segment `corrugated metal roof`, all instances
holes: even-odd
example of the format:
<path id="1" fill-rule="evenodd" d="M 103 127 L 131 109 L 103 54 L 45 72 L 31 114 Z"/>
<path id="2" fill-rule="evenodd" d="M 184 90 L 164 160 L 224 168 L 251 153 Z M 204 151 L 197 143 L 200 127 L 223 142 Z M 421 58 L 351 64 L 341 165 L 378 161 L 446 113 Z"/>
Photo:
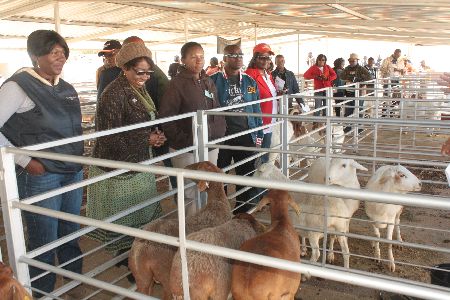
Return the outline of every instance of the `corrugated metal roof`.
<path id="1" fill-rule="evenodd" d="M 55 20 L 55 7 L 59 7 L 59 14 L 61 22 L 61 34 L 70 42 L 92 41 L 101 43 L 110 38 L 122 39 L 130 35 L 138 35 L 151 44 L 184 42 L 186 25 L 189 39 L 218 35 L 242 37 L 244 42 L 254 39 L 256 30 L 257 39 L 279 38 L 286 34 L 299 34 L 307 38 L 315 36 L 335 38 L 339 37 L 430 44 L 449 44 L 450 36 L 450 1 L 438 0 L 432 1 L 399 0 L 395 2 L 384 0 L 379 0 L 374 3 L 368 0 L 356 1 L 347 0 L 337 1 L 266 1 L 235 0 L 219 1 L 164 1 L 98 1 L 68 0 L 55 2 L 50 0 L 32 1 L 25 0 L 11 1 L 1 0 L 0 5 L 0 39 L 25 38 L 29 33 L 38 28 L 53 29 Z M 0 47 L 8 47 L 5 42 Z M 98 43 L 83 43 L 89 45 Z"/>

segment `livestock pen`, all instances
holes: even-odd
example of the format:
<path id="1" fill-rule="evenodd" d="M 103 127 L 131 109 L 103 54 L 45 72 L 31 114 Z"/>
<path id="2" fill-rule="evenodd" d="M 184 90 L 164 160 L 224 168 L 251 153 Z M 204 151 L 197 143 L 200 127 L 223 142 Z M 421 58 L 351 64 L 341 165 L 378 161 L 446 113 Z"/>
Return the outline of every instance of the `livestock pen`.
<path id="1" fill-rule="evenodd" d="M 35 259 L 38 255 L 61 245 L 71 239 L 81 237 L 98 228 L 180 247 L 185 295 L 188 295 L 187 284 L 186 249 L 193 250 L 302 273 L 340 283 L 347 283 L 372 289 L 389 291 L 427 299 L 449 299 L 450 289 L 430 284 L 428 278 L 409 276 L 412 272 L 408 269 L 433 269 L 438 260 L 450 262 L 450 250 L 447 244 L 450 237 L 448 226 L 428 223 L 420 218 L 417 212 L 430 216 L 444 214 L 443 221 L 448 220 L 450 206 L 443 171 L 447 164 L 444 158 L 439 155 L 440 140 L 434 134 L 449 135 L 450 125 L 431 118 L 426 114 L 419 117 L 418 111 L 430 111 L 423 103 L 427 101 L 439 103 L 431 110 L 448 111 L 445 99 L 426 99 L 427 95 L 441 96 L 439 89 L 432 81 L 421 78 L 403 79 L 412 83 L 401 88 L 412 95 L 416 92 L 424 95 L 422 99 L 379 95 L 389 89 L 376 82 L 377 93 L 364 95 L 355 94 L 355 101 L 364 100 L 365 105 L 357 105 L 352 118 L 333 117 L 333 108 L 337 105 L 349 105 L 346 99 L 338 104 L 334 103 L 331 89 L 327 90 L 326 117 L 315 117 L 310 114 L 314 111 L 291 117 L 287 111 L 287 96 L 275 98 L 280 101 L 280 114 L 272 115 L 282 126 L 281 143 L 278 148 L 269 149 L 234 147 L 243 151 L 256 152 L 250 159 L 256 158 L 266 151 L 280 153 L 280 164 L 285 175 L 290 174 L 292 182 L 284 182 L 231 175 L 162 167 L 156 163 L 193 150 L 198 161 L 204 160 L 209 148 L 233 148 L 219 143 L 234 137 L 230 136 L 208 142 L 206 115 L 240 115 L 236 112 L 226 112 L 227 108 L 198 112 L 102 132 L 91 133 L 83 136 L 19 149 L 1 148 L 1 193 L 3 213 L 8 246 L 9 261 L 21 283 L 30 289 L 30 282 L 37 278 L 29 278 L 28 265 L 32 265 L 72 280 L 59 286 L 48 298 L 57 298 L 80 285 L 92 287 L 83 299 L 100 299 L 104 290 L 118 298 L 155 299 L 135 292 L 134 287 L 124 282 L 127 272 L 114 270 L 115 264 L 126 257 L 126 253 L 99 259 L 98 253 L 106 246 L 95 244 L 89 248 L 83 248 L 83 255 L 78 258 L 86 260 L 82 275 L 63 270 L 63 265 L 52 266 L 41 263 Z M 336 265 L 325 262 L 327 247 L 322 247 L 322 262 L 317 264 L 311 264 L 304 258 L 300 264 L 186 240 L 184 232 L 185 208 L 178 200 L 177 210 L 180 227 L 180 237 L 171 237 L 114 224 L 116 220 L 155 202 L 164 200 L 177 194 L 178 199 L 184 199 L 185 179 L 200 179 L 224 182 L 230 185 L 241 185 L 269 188 L 285 189 L 289 191 L 404 205 L 409 214 L 407 223 L 402 221 L 401 227 L 407 232 L 405 243 L 374 237 L 365 228 L 370 226 L 363 212 L 358 211 L 351 220 L 349 239 L 351 260 L 350 269 L 343 269 L 339 260 Z M 143 203 L 104 220 L 95 220 L 80 216 L 60 213 L 34 205 L 50 196 L 87 185 L 128 171 L 149 172 L 162 176 L 177 176 L 178 189 L 160 191 L 157 196 Z M 159 124 L 181 118 L 191 118 L 194 135 L 194 146 L 137 164 L 56 154 L 44 151 L 49 148 L 71 142 L 94 139 L 101 136 Z M 401 164 L 406 166 L 422 180 L 422 192 L 408 195 L 393 194 L 306 183 L 301 181 L 307 176 L 308 164 L 289 160 L 289 155 L 303 158 L 332 157 L 355 159 L 369 169 L 368 173 L 358 173 L 363 188 L 367 179 L 381 164 Z M 19 201 L 13 157 L 16 153 L 39 157 L 118 169 L 103 176 L 84 180 L 80 183 Z M 33 251 L 25 251 L 26 231 L 22 225 L 21 210 L 46 215 L 82 224 L 83 228 L 75 234 L 58 240 Z M 376 240 L 385 243 L 397 244 L 409 249 L 418 249 L 423 257 L 414 258 L 410 261 L 402 261 L 402 254 L 396 254 L 399 272 L 389 273 L 377 266 L 373 259 L 370 242 Z M 315 143 L 301 146 L 317 149 L 313 152 L 300 149 L 290 150 L 290 146 L 302 139 L 305 135 L 290 141 L 286 130 L 289 120 L 301 121 L 309 129 L 311 122 L 321 122 L 322 126 L 306 134 L 312 135 L 317 132 Z M 338 126 L 351 126 L 342 143 L 333 143 L 332 128 Z M 113 269 L 114 277 L 108 280 L 101 279 L 101 273 Z M 342 234 L 324 229 L 304 228 L 311 230 L 325 230 L 323 245 L 327 244 L 327 234 Z M 310 91 L 295 96 L 306 100 L 315 98 Z M 362 91 L 366 88 L 356 84 L 345 88 Z M 372 109 L 371 118 L 364 118 L 363 109 Z M 413 109 L 405 110 L 406 102 L 414 103 Z M 386 115 L 387 108 L 398 113 Z M 226 168 L 231 171 L 240 161 Z M 234 198 L 237 194 L 230 192 L 228 198 Z M 425 83 L 414 85 L 415 79 Z M 307 292 L 307 285 L 298 293 Z M 367 261 L 366 265 L 353 262 Z M 400 101 L 394 105 L 388 101 Z"/>

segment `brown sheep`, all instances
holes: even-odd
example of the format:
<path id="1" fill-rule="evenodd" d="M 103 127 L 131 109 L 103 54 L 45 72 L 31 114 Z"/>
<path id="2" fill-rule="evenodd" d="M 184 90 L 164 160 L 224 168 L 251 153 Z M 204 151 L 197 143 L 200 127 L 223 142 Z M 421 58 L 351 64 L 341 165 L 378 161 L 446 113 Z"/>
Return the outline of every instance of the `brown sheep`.
<path id="1" fill-rule="evenodd" d="M 0 262 L 0 293 L 1 299 L 8 300 L 31 300 L 33 299 L 30 295 L 20 283 L 13 277 L 13 273 L 11 268 L 7 266 Z"/>
<path id="2" fill-rule="evenodd" d="M 188 250 L 187 255 L 190 295 L 191 300 L 211 299 L 220 300 L 226 300 L 230 292 L 231 286 L 231 263 L 230 259 L 200 252 Z M 234 249 L 239 249 L 243 242 L 264 232 L 265 227 L 261 224 L 250 214 L 242 213 L 237 215 L 231 220 L 221 225 L 211 228 L 207 228 L 189 235 L 187 239 L 223 247 Z M 183 300 L 183 294 L 180 251 L 179 250 L 173 260 L 172 266 L 170 283 L 173 299 Z"/>
<path id="3" fill-rule="evenodd" d="M 146 240 L 144 239 L 136 238 L 129 253 L 129 267 L 136 281 L 137 291 L 147 295 L 151 295 L 154 283 L 158 282 L 162 285 L 164 292 L 163 299 L 171 299 L 171 296 L 169 283 L 173 257 L 177 251 L 177 247 Z M 225 223 L 232 218 L 231 207 L 224 191 L 223 183 L 219 182 L 208 182 L 204 180 L 200 180 L 197 184 L 200 191 L 206 191 L 208 195 L 208 201 L 206 206 L 197 213 L 186 218 L 186 233 L 187 235 L 205 228 L 212 227 Z M 172 236 L 179 236 L 179 226 L 178 219 L 158 219 L 147 224 L 144 228 L 144 230 Z M 187 166 L 186 169 L 223 173 L 221 169 L 210 162 L 206 161 Z"/>
<path id="4" fill-rule="evenodd" d="M 261 235 L 244 242 L 240 250 L 257 254 L 288 260 L 295 262 L 300 262 L 300 243 L 298 235 L 293 226 L 288 214 L 288 205 L 290 204 L 296 211 L 299 215 L 299 208 L 287 191 L 277 190 L 271 190 L 261 201 L 256 208 L 259 209 L 270 203 L 271 205 L 271 227 L 269 231 Z M 301 279 L 301 274 L 284 270 L 263 266 L 240 261 L 235 261 L 232 268 L 232 284 L 231 289 L 234 300 L 255 300 L 278 299 L 293 299 L 299 287 Z"/>

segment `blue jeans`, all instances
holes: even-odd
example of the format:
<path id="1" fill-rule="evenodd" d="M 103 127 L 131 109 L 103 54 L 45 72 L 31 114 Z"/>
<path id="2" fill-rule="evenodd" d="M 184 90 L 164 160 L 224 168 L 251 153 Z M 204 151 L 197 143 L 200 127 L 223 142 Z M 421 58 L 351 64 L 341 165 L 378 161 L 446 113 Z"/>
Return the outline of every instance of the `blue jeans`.
<path id="1" fill-rule="evenodd" d="M 320 108 L 326 106 L 326 98 L 315 98 L 315 109 Z M 318 116 L 323 115 L 321 116 L 326 116 L 326 110 L 324 109 L 320 110 L 322 111 L 317 111 L 313 113 L 314 116 Z M 326 91 L 320 91 L 322 92 L 317 92 L 313 95 L 317 96 L 321 96 L 326 97 Z"/>
<path id="2" fill-rule="evenodd" d="M 23 214 L 28 233 L 27 249 L 30 251 L 77 231 L 80 227 L 78 224 L 29 212 L 24 212 Z M 21 199 L 29 197 L 77 182 L 81 181 L 83 177 L 83 172 L 60 174 L 47 172 L 38 176 L 31 175 L 24 171 L 17 176 L 19 195 Z M 82 201 L 82 189 L 81 188 L 43 200 L 34 205 L 75 215 L 79 215 Z M 55 255 L 58 259 L 59 265 L 83 254 L 78 244 L 78 239 L 75 239 L 43 254 L 36 257 L 37 260 L 51 265 L 55 265 Z M 32 287 L 39 289 L 46 292 L 50 292 L 54 290 L 56 274 L 50 273 L 32 282 Z M 82 260 L 78 259 L 63 268 L 80 274 L 82 270 Z M 43 273 L 42 269 L 30 266 L 29 269 L 31 278 Z"/>
<path id="3" fill-rule="evenodd" d="M 272 132 L 268 132 L 270 133 L 265 133 L 263 137 L 263 141 L 261 147 L 262 148 L 270 148 L 271 142 Z M 269 158 L 269 154 L 267 153 L 262 156 L 261 157 L 261 162 L 263 163 L 267 163 Z"/>

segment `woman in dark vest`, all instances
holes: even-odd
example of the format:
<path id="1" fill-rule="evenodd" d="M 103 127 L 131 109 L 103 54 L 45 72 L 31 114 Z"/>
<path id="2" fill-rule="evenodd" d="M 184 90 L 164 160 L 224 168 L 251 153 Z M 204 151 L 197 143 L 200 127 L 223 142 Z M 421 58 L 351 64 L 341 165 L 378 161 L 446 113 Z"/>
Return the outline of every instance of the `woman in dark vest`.
<path id="1" fill-rule="evenodd" d="M 74 87 L 59 77 L 69 54 L 69 49 L 63 37 L 51 30 L 37 30 L 30 34 L 27 41 L 27 50 L 34 68 L 24 68 L 17 72 L 4 83 L 0 90 L 0 146 L 22 147 L 80 135 L 82 135 L 80 103 Z M 22 199 L 81 181 L 83 176 L 81 164 L 15 155 L 15 161 L 18 166 L 17 179 L 19 195 Z M 37 214 L 24 212 L 25 223 L 28 231 L 27 247 L 30 251 L 79 230 L 79 224 L 69 222 Z M 82 199 L 82 189 L 77 189 L 37 202 L 37 206 L 72 214 L 79 215 Z M 81 255 L 78 238 L 36 257 L 36 260 L 55 266 L 55 257 L 62 264 Z M 47 292 L 53 291 L 56 278 L 54 272 L 32 281 L 32 287 Z M 83 142 L 75 143 L 51 148 L 44 151 L 81 156 L 83 153 Z M 81 274 L 82 263 L 81 257 L 63 268 Z M 31 279 L 44 271 L 43 270 L 29 266 Z M 34 292 L 34 297 L 42 294 Z"/>

